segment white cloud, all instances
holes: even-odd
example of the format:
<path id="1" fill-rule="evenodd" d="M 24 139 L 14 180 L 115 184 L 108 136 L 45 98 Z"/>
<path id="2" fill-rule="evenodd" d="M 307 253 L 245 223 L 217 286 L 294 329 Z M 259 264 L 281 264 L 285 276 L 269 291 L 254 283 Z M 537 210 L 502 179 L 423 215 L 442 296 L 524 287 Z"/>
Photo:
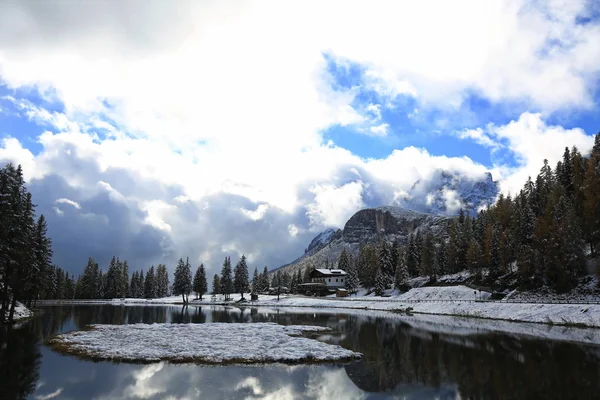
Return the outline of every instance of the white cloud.
<path id="1" fill-rule="evenodd" d="M 71 205 L 72 206 L 79 210 L 81 207 L 78 203 L 72 200 L 65 198 L 60 198 L 56 200 L 55 199 L 55 203 L 59 203 Z"/>
<path id="2" fill-rule="evenodd" d="M 57 1 L 40 9 L 36 1 L 5 2 L 0 17 L 0 77 L 10 87 L 35 86 L 46 99 L 63 101 L 66 112 L 49 111 L 20 99 L 6 98 L 32 120 L 50 130 L 38 137 L 43 150 L 35 156 L 14 138 L 2 139 L 0 159 L 22 162 L 26 179 L 42 182 L 58 174 L 81 198 L 57 195 L 80 203 L 102 193 L 126 207 L 140 220 L 164 233 L 178 254 L 190 248 L 202 255 L 233 251 L 267 255 L 282 248 L 253 248 L 243 229 L 261 229 L 282 240 L 306 240 L 304 235 L 327 226 L 341 226 L 352 213 L 367 204 L 364 195 L 366 191 L 382 204 L 389 204 L 406 194 L 417 180 L 432 179 L 439 169 L 452 170 L 470 177 L 482 176 L 487 168 L 467 158 L 436 157 L 414 146 L 395 151 L 386 158 L 364 160 L 323 140 L 321 131 L 335 124 L 364 126 L 363 133 L 385 137 L 390 127 L 381 120 L 381 106 L 369 103 L 366 107 L 355 106 L 356 88 L 334 90 L 323 53 L 342 63 L 357 63 L 366 70 L 362 84 L 380 94 L 382 104 L 399 95 L 415 96 L 417 103 L 411 117 L 421 117 L 429 107 L 457 108 L 469 91 L 494 101 L 517 101 L 548 112 L 589 106 L 600 66 L 599 24 L 575 25 L 575 16 L 584 10 L 587 2 L 575 0 L 560 6 L 552 4 L 475 0 L 451 2 L 427 0 L 420 2 L 374 2 L 367 7 L 356 1 L 317 3 L 244 2 L 240 4 L 186 1 L 171 3 L 149 1 L 142 9 L 136 1 L 83 3 Z M 554 158 L 559 143 L 585 145 L 590 141 L 579 131 L 545 126 L 539 114 L 527 114 L 507 126 L 458 133 L 493 148 L 495 142 L 507 142 L 518 152 L 522 168 L 514 171 L 498 165 L 494 173 L 507 178 L 506 188 L 515 188 L 525 174 L 540 168 L 540 157 Z M 220 217 L 235 230 L 236 243 L 219 243 L 210 218 Z M 197 235 L 203 230 L 213 235 L 199 242 Z M 101 141 L 94 130 L 109 132 Z M 242 214 L 244 222 L 228 220 Z M 285 248 L 304 248 L 305 242 Z"/>
<path id="3" fill-rule="evenodd" d="M 382 124 L 376 126 L 372 126 L 369 130 L 370 133 L 375 136 L 383 137 L 387 136 L 389 126 L 386 122 Z"/>
<path id="4" fill-rule="evenodd" d="M 483 146 L 492 148 L 496 148 L 500 147 L 500 144 L 493 140 L 486 134 L 482 128 L 477 128 L 473 129 L 465 129 L 454 133 L 461 139 L 470 139 Z"/>
<path id="5" fill-rule="evenodd" d="M 529 176 L 533 179 L 537 176 L 543 164 L 544 159 L 547 159 L 552 167 L 561 159 L 566 146 L 570 149 L 575 145 L 584 155 L 591 149 L 594 139 L 579 128 L 567 129 L 560 126 L 546 125 L 540 113 L 536 114 L 525 112 L 519 118 L 503 126 L 497 126 L 491 125 L 487 127 L 488 134 L 494 137 L 508 142 L 507 146 L 513 153 L 518 163 L 517 167 L 508 167 L 501 164 L 496 166 L 499 177 L 503 179 L 501 186 L 503 191 L 517 194 Z"/>

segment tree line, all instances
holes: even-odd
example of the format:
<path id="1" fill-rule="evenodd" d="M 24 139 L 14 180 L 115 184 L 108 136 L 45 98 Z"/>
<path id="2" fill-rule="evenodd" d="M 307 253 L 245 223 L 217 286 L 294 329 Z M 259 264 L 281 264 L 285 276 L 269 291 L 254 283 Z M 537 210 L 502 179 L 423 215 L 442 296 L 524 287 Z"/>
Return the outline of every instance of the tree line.
<path id="1" fill-rule="evenodd" d="M 593 258 L 597 256 L 600 239 L 600 134 L 597 134 L 590 156 L 584 158 L 577 148 L 565 148 L 562 158 L 553 169 L 546 159 L 535 181 L 530 178 L 515 197 L 501 194 L 496 203 L 472 217 L 461 210 L 459 216 L 451 221 L 446 231 L 434 236 L 433 232 L 417 230 L 409 235 L 407 243 L 389 243 L 381 238 L 378 244 L 361 244 L 356 261 L 344 249 L 338 261 L 338 267 L 347 271 L 349 275 L 347 286 L 353 292 L 359 286 L 373 288 L 378 296 L 391 287 L 407 290 L 409 278 L 424 276 L 434 283 L 439 276 L 467 270 L 474 275 L 475 281 L 495 288 L 501 286 L 504 279 L 513 278 L 521 287 L 530 289 L 547 286 L 559 292 L 572 290 L 586 270 L 586 251 Z"/>
<path id="2" fill-rule="evenodd" d="M 35 211 L 31 193 L 26 188 L 21 165 L 16 167 L 11 163 L 7 163 L 0 171 L 0 322 L 13 321 L 17 301 L 30 305 L 37 300 L 46 284 L 46 271 L 51 267 L 52 249 L 51 239 L 47 236 L 47 224 L 43 214 L 36 218 Z"/>

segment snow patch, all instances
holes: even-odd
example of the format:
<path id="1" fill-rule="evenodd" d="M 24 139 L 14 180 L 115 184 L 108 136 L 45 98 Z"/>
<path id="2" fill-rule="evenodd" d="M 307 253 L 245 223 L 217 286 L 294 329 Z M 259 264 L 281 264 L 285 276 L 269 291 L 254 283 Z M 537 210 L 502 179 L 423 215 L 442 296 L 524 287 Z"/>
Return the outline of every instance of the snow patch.
<path id="1" fill-rule="evenodd" d="M 207 363 L 318 362 L 328 362 L 360 358 L 361 354 L 345 349 L 338 345 L 329 344 L 301 336 L 305 332 L 317 333 L 331 330 L 324 327 L 301 325 L 286 326 L 273 323 L 208 323 L 204 324 L 140 324 L 118 325 L 91 325 L 88 330 L 66 333 L 53 338 L 50 343 L 61 351 L 86 356 L 90 358 L 132 362 L 137 361 L 151 362 L 160 361 Z"/>

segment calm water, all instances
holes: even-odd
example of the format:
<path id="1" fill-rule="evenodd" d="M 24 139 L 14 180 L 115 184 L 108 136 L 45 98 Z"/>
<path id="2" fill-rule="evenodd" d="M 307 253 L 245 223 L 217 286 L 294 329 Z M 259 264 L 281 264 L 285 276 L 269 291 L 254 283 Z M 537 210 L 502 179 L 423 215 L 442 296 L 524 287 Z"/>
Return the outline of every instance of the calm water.
<path id="1" fill-rule="evenodd" d="M 0 399 L 199 399 L 431 399 L 600 399 L 600 346 L 584 345 L 495 334 L 456 336 L 412 328 L 398 319 L 342 314 L 308 314 L 299 309 L 287 313 L 275 310 L 208 307 L 183 309 L 179 307 L 143 306 L 63 306 L 47 307 L 43 315 L 17 329 L 0 332 Z M 90 323 L 119 324 L 145 322 L 203 323 L 212 321 L 225 322 L 276 322 L 284 324 L 312 324 L 332 327 L 333 333 L 319 338 L 364 353 L 363 360 L 344 365 L 312 366 L 211 366 L 155 364 L 143 365 L 90 362 L 56 353 L 44 345 L 44 340 L 54 334 L 81 328 Z"/>

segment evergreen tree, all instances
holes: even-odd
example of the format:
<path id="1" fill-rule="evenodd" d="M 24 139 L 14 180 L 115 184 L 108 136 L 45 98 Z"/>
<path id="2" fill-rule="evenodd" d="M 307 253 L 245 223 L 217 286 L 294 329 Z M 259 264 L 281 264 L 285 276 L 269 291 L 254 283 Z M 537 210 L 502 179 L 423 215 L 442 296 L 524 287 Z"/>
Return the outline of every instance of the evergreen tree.
<path id="1" fill-rule="evenodd" d="M 196 294 L 196 298 L 202 299 L 202 297 L 207 291 L 207 285 L 206 274 L 205 269 L 203 263 L 198 268 L 194 276 L 193 283 L 194 291 Z"/>
<path id="2" fill-rule="evenodd" d="M 375 278 L 378 266 L 378 256 L 376 250 L 373 246 L 369 245 L 361 245 L 359 251 L 357 268 L 358 270 L 359 279 L 363 287 L 368 288 L 372 288 L 375 284 Z"/>
<path id="3" fill-rule="evenodd" d="M 122 268 L 120 276 L 121 277 L 120 282 L 120 290 L 119 297 L 124 298 L 128 297 L 130 296 L 129 289 L 129 268 L 128 264 L 126 260 L 124 260 L 122 264 Z"/>
<path id="4" fill-rule="evenodd" d="M 596 255 L 596 246 L 600 240 L 600 153 L 594 152 L 587 162 L 587 166 L 584 177 L 583 186 L 583 231 L 585 235 L 585 239 L 589 246 L 592 258 Z M 597 140 L 600 135 L 596 135 Z"/>
<path id="5" fill-rule="evenodd" d="M 225 296 L 225 300 L 229 300 L 230 296 L 234 289 L 233 285 L 232 272 L 230 258 L 226 257 L 223 264 L 220 278 L 221 292 Z"/>
<path id="6" fill-rule="evenodd" d="M 259 290 L 259 286 L 260 278 L 257 267 L 255 267 L 253 274 L 252 282 L 251 285 L 251 289 L 253 294 L 257 293 Z"/>
<path id="7" fill-rule="evenodd" d="M 382 268 L 378 268 L 375 279 L 375 295 L 378 296 L 383 296 L 384 292 L 387 287 L 388 279 L 385 273 L 380 269 Z"/>
<path id="8" fill-rule="evenodd" d="M 408 247 L 406 259 L 406 265 L 408 270 L 409 276 L 413 277 L 418 276 L 419 258 L 415 235 L 411 234 L 409 237 Z"/>
<path id="9" fill-rule="evenodd" d="M 167 297 L 169 294 L 169 281 L 168 272 L 165 264 L 159 264 L 156 271 L 156 287 L 157 297 Z"/>
<path id="10" fill-rule="evenodd" d="M 37 272 L 29 277 L 30 283 L 28 297 L 30 301 L 38 299 L 44 290 L 47 272 L 52 267 L 51 262 L 53 252 L 51 247 L 52 241 L 47 235 L 47 223 L 43 214 L 38 219 L 35 231 L 34 246 L 33 250 Z M 55 298 L 64 298 L 64 293 L 60 290 L 65 281 L 61 273 L 57 280 L 57 294 Z"/>
<path id="11" fill-rule="evenodd" d="M 104 289 L 106 298 L 111 299 L 118 297 L 118 291 L 119 281 L 117 260 L 116 256 L 113 256 L 110 262 L 108 270 L 106 276 L 106 284 Z"/>
<path id="12" fill-rule="evenodd" d="M 360 286 L 357 261 L 356 263 L 351 257 L 348 257 L 348 265 L 345 271 L 347 272 L 345 286 L 350 294 L 355 294 Z"/>
<path id="13" fill-rule="evenodd" d="M 379 247 L 379 260 L 378 266 L 382 273 L 385 281 L 385 289 L 389 288 L 394 282 L 395 269 L 395 265 L 392 264 L 392 256 L 390 246 L 385 240 L 381 240 Z"/>
<path id="14" fill-rule="evenodd" d="M 148 299 L 156 298 L 156 281 L 154 271 L 154 266 L 151 266 L 146 275 L 144 285 L 144 297 Z"/>
<path id="15" fill-rule="evenodd" d="M 434 269 L 434 260 L 435 250 L 432 236 L 428 231 L 423 237 L 423 242 L 421 247 L 420 268 L 421 275 L 429 276 L 431 281 L 435 281 L 437 279 L 435 270 Z"/>
<path id="16" fill-rule="evenodd" d="M 213 290 L 212 289 L 212 294 L 216 294 L 215 295 L 220 293 L 220 287 L 221 287 L 220 283 L 220 279 L 218 274 L 215 274 L 213 277 L 213 282 L 212 286 Z"/>
<path id="17" fill-rule="evenodd" d="M 345 248 L 344 248 L 341 253 L 339 259 L 338 258 L 337 268 L 347 272 L 349 267 L 349 259 L 348 254 Z"/>
<path id="18" fill-rule="evenodd" d="M 188 259 L 184 262 L 182 258 L 180 258 L 177 265 L 174 275 L 173 292 L 174 295 L 182 295 L 183 301 L 185 305 L 189 302 L 189 294 L 192 289 L 192 277 L 190 265 Z"/>
<path id="19" fill-rule="evenodd" d="M 436 253 L 436 268 L 437 274 L 441 276 L 449 273 L 449 270 L 447 262 L 447 254 L 446 245 L 444 240 L 442 240 Z"/>
<path id="20" fill-rule="evenodd" d="M 264 292 L 268 291 L 270 286 L 267 267 L 265 265 L 261 278 L 261 291 Z"/>
<path id="21" fill-rule="evenodd" d="M 234 288 L 235 292 L 240 293 L 242 299 L 244 299 L 244 292 L 247 292 L 249 289 L 249 277 L 245 254 L 241 258 L 237 263 L 234 272 Z"/>
<path id="22" fill-rule="evenodd" d="M 396 267 L 395 282 L 395 287 L 402 291 L 406 291 L 410 288 L 408 283 L 409 277 L 408 269 L 406 262 L 403 257 L 398 257 L 398 263 Z"/>

